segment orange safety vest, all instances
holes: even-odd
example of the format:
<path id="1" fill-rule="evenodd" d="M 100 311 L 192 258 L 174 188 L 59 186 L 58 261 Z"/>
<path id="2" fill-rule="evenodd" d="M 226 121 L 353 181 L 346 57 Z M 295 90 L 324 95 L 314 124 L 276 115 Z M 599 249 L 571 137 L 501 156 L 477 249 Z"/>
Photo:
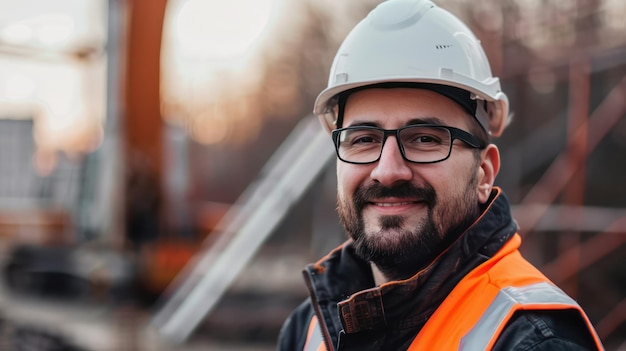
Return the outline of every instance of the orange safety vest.
<path id="1" fill-rule="evenodd" d="M 581 307 L 522 257 L 518 250 L 522 239 L 516 234 L 496 255 L 467 274 L 450 293 L 429 319 L 413 341 L 408 350 L 413 351 L 429 349 L 438 350 L 490 350 L 493 346 L 507 323 L 516 311 L 525 310 L 552 310 L 573 309 L 578 310 L 581 316 L 586 322 L 599 350 L 603 350 L 603 346 L 592 325 Z M 310 323 L 304 351 L 326 351 L 317 319 L 314 315 Z"/>

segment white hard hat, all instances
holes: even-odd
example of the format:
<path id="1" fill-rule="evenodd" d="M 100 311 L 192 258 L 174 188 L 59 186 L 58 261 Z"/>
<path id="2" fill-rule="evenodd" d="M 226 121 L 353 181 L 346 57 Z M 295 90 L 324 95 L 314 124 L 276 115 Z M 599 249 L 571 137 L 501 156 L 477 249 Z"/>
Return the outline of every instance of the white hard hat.
<path id="1" fill-rule="evenodd" d="M 489 63 L 479 41 L 467 26 L 456 17 L 427 0 L 388 0 L 379 5 L 349 33 L 340 47 L 332 64 L 327 88 L 320 93 L 315 101 L 314 112 L 328 131 L 337 128 L 337 103 L 339 94 L 357 88 L 384 83 L 413 83 L 444 86 L 459 88 L 469 92 L 469 97 L 477 101 L 476 110 L 473 114 L 486 131 L 496 137 L 501 135 L 508 122 L 509 99 L 501 90 L 499 79 L 492 75 Z"/>

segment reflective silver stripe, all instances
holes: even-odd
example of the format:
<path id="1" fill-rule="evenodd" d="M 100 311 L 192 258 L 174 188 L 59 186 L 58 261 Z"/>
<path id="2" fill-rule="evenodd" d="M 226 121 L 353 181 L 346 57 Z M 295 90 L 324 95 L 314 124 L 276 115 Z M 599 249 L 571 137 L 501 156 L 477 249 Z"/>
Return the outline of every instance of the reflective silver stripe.
<path id="1" fill-rule="evenodd" d="M 547 282 L 543 282 L 522 287 L 508 287 L 501 290 L 477 323 L 461 340 L 459 350 L 486 350 L 491 340 L 495 337 L 499 327 L 504 323 L 512 308 L 516 305 L 561 305 L 568 308 L 579 308 L 579 305 L 559 288 Z"/>
<path id="2" fill-rule="evenodd" d="M 315 321 L 315 326 L 313 331 L 309 337 L 308 337 L 304 347 L 304 351 L 314 351 L 318 350 L 319 346 L 324 342 L 322 333 L 320 327 L 319 321 L 315 318 L 313 318 L 310 323 L 314 323 Z"/>

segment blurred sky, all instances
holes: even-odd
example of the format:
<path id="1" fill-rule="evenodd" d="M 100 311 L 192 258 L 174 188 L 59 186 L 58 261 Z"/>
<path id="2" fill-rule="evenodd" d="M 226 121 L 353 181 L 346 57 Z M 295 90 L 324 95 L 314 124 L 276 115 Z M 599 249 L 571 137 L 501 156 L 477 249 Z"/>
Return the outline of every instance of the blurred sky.
<path id="1" fill-rule="evenodd" d="M 43 148 L 62 149 L 69 151 L 90 151 L 96 146 L 101 136 L 101 124 L 104 117 L 105 83 L 106 2 L 101 0 L 82 1 L 78 0 L 57 0 L 53 1 L 37 0 L 11 1 L 0 0 L 0 118 L 35 118 L 35 132 L 39 146 Z"/>
<path id="2" fill-rule="evenodd" d="M 107 0 L 24 0 L 18 1 L 0 0 L 0 118 L 35 118 L 38 147 L 69 151 L 89 151 L 97 146 L 105 113 L 107 22 Z M 242 81 L 254 81 L 259 72 L 253 68 L 254 53 L 264 42 L 264 37 L 281 15 L 284 0 L 235 0 L 229 1 L 169 0 L 163 34 L 163 79 L 169 86 L 164 88 L 166 94 L 171 94 L 177 99 L 202 86 L 210 83 L 218 71 L 229 72 Z"/>

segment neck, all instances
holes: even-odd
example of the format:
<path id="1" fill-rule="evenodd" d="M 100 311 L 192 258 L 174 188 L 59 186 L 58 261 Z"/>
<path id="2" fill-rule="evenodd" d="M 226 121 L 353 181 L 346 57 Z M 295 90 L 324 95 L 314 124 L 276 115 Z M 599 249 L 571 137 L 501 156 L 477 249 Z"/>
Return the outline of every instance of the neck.
<path id="1" fill-rule="evenodd" d="M 379 269 L 377 265 L 371 262 L 370 263 L 374 279 L 376 286 L 379 286 L 390 281 L 390 279 L 385 276 L 383 272 Z"/>

